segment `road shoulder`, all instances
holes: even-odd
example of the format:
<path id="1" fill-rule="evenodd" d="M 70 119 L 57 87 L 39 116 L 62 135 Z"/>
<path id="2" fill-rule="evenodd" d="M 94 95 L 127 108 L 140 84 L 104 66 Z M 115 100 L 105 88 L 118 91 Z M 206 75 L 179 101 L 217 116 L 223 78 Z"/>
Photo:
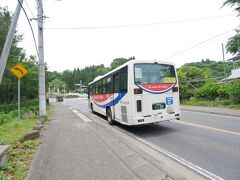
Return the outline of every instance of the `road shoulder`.
<path id="1" fill-rule="evenodd" d="M 114 127 L 110 126 L 105 122 L 100 120 L 86 112 L 79 112 L 91 121 L 82 120 L 81 117 L 76 114 L 73 109 L 63 105 L 59 105 L 55 104 L 52 120 L 49 125 L 38 152 L 32 164 L 32 167 L 27 178 L 29 180 L 34 179 L 60 179 L 58 180 L 65 179 L 161 179 L 165 180 L 182 179 L 204 179 L 204 178 L 186 167 L 169 158 L 143 143 Z"/>
<path id="2" fill-rule="evenodd" d="M 240 110 L 238 109 L 234 109 L 223 107 L 213 107 L 197 106 L 193 106 L 181 105 L 181 110 L 191 111 L 207 113 L 222 115 L 238 117 L 240 117 Z"/>

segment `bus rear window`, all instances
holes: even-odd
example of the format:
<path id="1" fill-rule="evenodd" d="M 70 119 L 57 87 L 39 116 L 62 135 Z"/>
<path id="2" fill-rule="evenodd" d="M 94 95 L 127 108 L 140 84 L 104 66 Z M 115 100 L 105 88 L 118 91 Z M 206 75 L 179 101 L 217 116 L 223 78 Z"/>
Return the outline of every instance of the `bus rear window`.
<path id="1" fill-rule="evenodd" d="M 134 69 L 135 84 L 158 84 L 162 83 L 167 84 L 172 84 L 176 83 L 176 77 L 175 70 L 173 65 L 159 64 L 135 64 Z"/>

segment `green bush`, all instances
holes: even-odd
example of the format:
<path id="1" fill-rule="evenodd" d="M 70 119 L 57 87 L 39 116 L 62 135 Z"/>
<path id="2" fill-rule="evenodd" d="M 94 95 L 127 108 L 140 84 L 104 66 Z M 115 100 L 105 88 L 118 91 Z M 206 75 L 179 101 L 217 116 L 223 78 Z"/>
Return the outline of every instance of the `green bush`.
<path id="1" fill-rule="evenodd" d="M 201 87 L 195 90 L 196 97 L 201 98 L 203 98 L 209 100 L 213 100 L 217 98 L 218 96 L 218 91 L 219 87 L 218 87 L 219 85 L 215 83 L 211 82 L 210 82 L 208 83 L 207 83 Z"/>
<path id="2" fill-rule="evenodd" d="M 219 98 L 224 99 L 229 99 L 229 93 L 231 90 L 231 86 L 233 86 L 229 83 L 225 83 L 221 84 L 218 84 L 218 86 L 217 93 Z"/>
<path id="3" fill-rule="evenodd" d="M 7 180 L 7 179 L 3 172 L 0 171 L 0 180 Z"/>
<path id="4" fill-rule="evenodd" d="M 18 109 L 17 104 L 12 104 L 8 105 L 1 105 L 0 108 L 0 125 L 1 125 L 12 119 L 17 117 L 18 115 Z M 31 101 L 21 103 L 21 113 L 22 115 L 30 113 L 36 113 L 38 110 L 38 100 L 34 100 L 36 99 L 32 100 L 29 100 Z M 24 117 L 23 115 L 22 117 Z"/>
<path id="5" fill-rule="evenodd" d="M 230 98 L 231 103 L 236 104 L 240 104 L 240 80 L 238 81 L 237 81 L 231 84 L 229 92 Z"/>
<path id="6" fill-rule="evenodd" d="M 0 113 L 0 125 L 8 121 L 9 120 L 9 116 L 8 115 L 4 113 Z"/>
<path id="7" fill-rule="evenodd" d="M 194 91 L 195 95 L 198 99 L 203 99 L 209 101 L 221 101 L 220 105 L 221 104 L 223 105 L 236 104 L 240 104 L 240 81 L 237 81 L 232 83 L 228 83 L 218 84 L 213 82 L 209 82 Z"/>
<path id="8" fill-rule="evenodd" d="M 34 112 L 38 111 L 39 102 L 38 99 L 32 99 L 34 100 L 24 101 L 26 102 L 21 102 L 21 111 L 23 112 L 27 112 L 31 111 Z M 18 104 L 16 103 L 14 104 L 0 105 L 0 114 L 1 112 L 4 113 L 9 113 L 15 111 L 17 111 L 18 107 Z"/>
<path id="9" fill-rule="evenodd" d="M 5 123 L 14 118 L 17 117 L 17 111 L 12 111 L 12 112 L 5 114 L 7 113 L 0 112 L 0 125 Z"/>
<path id="10" fill-rule="evenodd" d="M 189 99 L 189 98 L 194 96 L 193 90 L 185 86 L 182 86 L 181 88 L 181 85 L 179 90 L 180 92 L 180 97 L 181 101 L 184 100 Z"/>

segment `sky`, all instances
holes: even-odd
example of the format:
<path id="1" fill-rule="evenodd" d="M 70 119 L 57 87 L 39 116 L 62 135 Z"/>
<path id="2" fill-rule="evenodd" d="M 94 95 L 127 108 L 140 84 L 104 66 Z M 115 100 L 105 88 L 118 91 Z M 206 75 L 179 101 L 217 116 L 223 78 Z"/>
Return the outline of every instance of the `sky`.
<path id="1" fill-rule="evenodd" d="M 78 67 L 81 69 L 87 66 L 103 64 L 108 67 L 114 58 L 129 58 L 133 56 L 139 60 L 155 60 L 174 62 L 178 68 L 186 63 L 199 61 L 206 59 L 221 61 L 223 60 L 222 43 L 225 45 L 228 39 L 237 33 L 235 29 L 239 28 L 239 18 L 230 6 L 222 7 L 224 0 L 173 0 L 169 1 L 151 0 L 87 0 L 43 0 L 44 15 L 48 17 L 44 22 L 44 60 L 51 71 L 57 71 L 72 70 Z M 30 28 L 23 12 L 21 12 L 17 29 L 19 34 L 23 34 L 23 41 L 19 43 L 19 47 L 23 47 L 28 55 L 36 55 L 34 43 Z M 23 5 L 30 19 L 37 17 L 36 0 L 24 0 Z M 0 6 L 8 6 L 9 11 L 14 12 L 17 4 L 17 0 L 0 0 Z M 33 20 L 31 22 L 37 41 L 37 22 Z M 225 54 L 226 59 L 232 58 L 230 53 Z"/>

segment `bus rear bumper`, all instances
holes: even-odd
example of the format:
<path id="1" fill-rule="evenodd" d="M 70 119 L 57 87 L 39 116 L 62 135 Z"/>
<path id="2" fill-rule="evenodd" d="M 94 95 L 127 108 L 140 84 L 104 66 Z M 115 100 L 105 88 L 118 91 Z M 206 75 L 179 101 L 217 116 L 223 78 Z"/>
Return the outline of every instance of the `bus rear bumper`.
<path id="1" fill-rule="evenodd" d="M 157 115 L 155 114 L 142 117 L 137 117 L 133 119 L 132 125 L 136 125 L 147 124 L 155 123 L 165 121 L 176 120 L 180 120 L 181 116 L 181 112 L 175 112 L 177 113 L 167 114 L 163 114 Z"/>

